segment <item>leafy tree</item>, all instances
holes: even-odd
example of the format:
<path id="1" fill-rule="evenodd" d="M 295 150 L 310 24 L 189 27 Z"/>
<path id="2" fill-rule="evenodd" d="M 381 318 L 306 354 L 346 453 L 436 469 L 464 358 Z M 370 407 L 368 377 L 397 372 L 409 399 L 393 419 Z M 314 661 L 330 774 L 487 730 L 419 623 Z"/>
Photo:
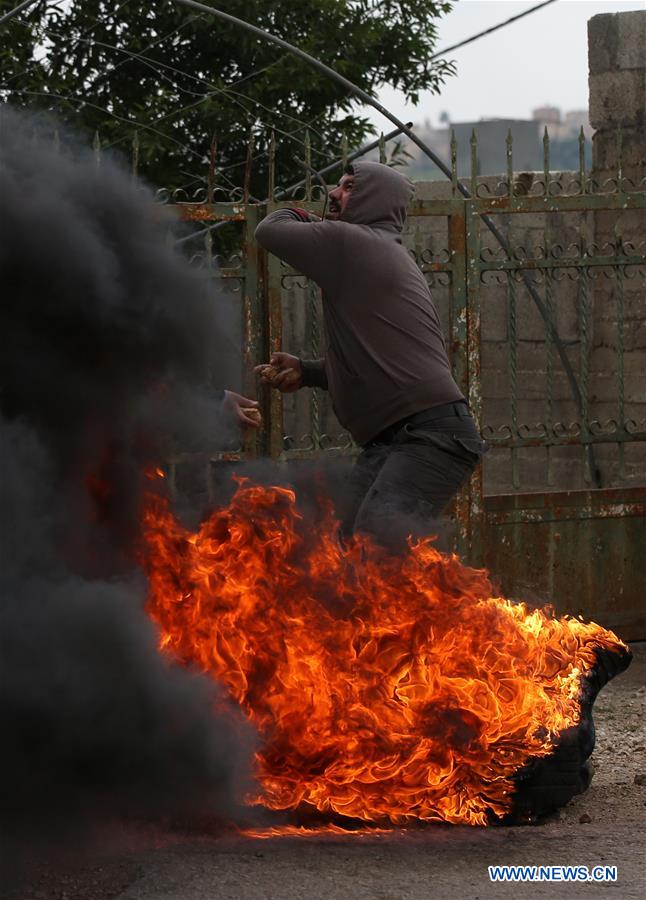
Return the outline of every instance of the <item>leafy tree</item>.
<path id="1" fill-rule="evenodd" d="M 205 184 L 212 135 L 217 135 L 217 184 L 242 185 L 248 140 L 254 133 L 255 157 L 252 190 L 259 197 L 266 195 L 267 157 L 270 130 L 276 129 L 278 183 L 288 183 L 303 174 L 294 157 L 304 158 L 307 125 L 311 138 L 313 164 L 324 163 L 338 155 L 343 136 L 355 147 L 373 131 L 366 119 L 353 112 L 359 104 L 339 85 L 296 57 L 240 28 L 171 2 L 88 0 L 77 3 L 44 2 L 5 25 L 0 54 L 0 98 L 16 106 L 54 110 L 65 121 L 93 135 L 97 130 L 104 146 L 119 148 L 127 156 L 135 131 L 139 144 L 139 171 L 154 184 L 173 188 Z M 452 63 L 430 59 L 436 43 L 436 20 L 452 8 L 445 0 L 217 0 L 217 7 L 257 25 L 304 49 L 374 95 L 384 83 L 400 89 L 412 104 L 423 90 L 440 91 L 443 80 L 454 72 Z M 14 6 L 17 0 L 0 0 L 0 14 Z"/>

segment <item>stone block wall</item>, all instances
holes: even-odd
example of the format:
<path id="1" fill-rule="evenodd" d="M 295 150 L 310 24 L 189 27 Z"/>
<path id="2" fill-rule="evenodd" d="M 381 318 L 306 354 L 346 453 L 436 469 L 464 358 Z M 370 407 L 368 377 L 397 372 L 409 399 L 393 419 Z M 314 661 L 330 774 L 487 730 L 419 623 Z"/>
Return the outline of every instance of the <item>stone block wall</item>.
<path id="1" fill-rule="evenodd" d="M 593 170 L 600 176 L 614 177 L 617 166 L 617 145 L 616 128 L 622 126 L 623 165 L 626 176 L 638 180 L 646 176 L 646 143 L 644 139 L 646 128 L 646 10 L 641 11 L 596 15 L 588 21 L 589 90 L 590 98 L 589 108 L 591 124 L 596 131 L 593 137 Z"/>
<path id="2" fill-rule="evenodd" d="M 646 191 L 646 10 L 594 16 L 588 23 L 589 87 L 590 120 L 594 128 L 592 182 L 601 191 L 621 187 L 627 191 Z M 644 267 L 625 269 L 626 276 L 621 287 L 617 279 L 600 278 L 595 286 L 593 332 L 591 355 L 591 388 L 593 398 L 600 408 L 609 403 L 616 388 L 616 351 L 621 339 L 624 347 L 626 417 L 638 423 L 646 420 L 646 279 Z M 620 249 L 620 243 L 629 251 L 646 254 L 646 210 L 623 210 L 621 217 L 606 211 L 596 212 L 594 223 L 594 239 L 596 247 Z M 603 448 L 602 459 L 609 474 L 616 477 L 623 461 L 625 478 L 638 483 L 646 483 L 646 443 L 626 445 L 622 462 L 618 449 L 612 445 Z M 620 287 L 623 288 L 623 330 L 619 320 Z"/>

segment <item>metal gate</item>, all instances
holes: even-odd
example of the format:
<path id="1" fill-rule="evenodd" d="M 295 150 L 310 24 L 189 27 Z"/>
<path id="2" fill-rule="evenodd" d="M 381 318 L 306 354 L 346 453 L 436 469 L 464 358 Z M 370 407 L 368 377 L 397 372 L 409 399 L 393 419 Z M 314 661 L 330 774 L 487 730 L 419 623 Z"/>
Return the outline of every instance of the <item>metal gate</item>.
<path id="1" fill-rule="evenodd" d="M 502 177 L 478 177 L 476 138 L 471 143 L 470 200 L 458 192 L 457 145 L 452 145 L 452 183 L 422 183 L 410 208 L 405 242 L 428 280 L 443 322 L 454 373 L 492 450 L 455 503 L 456 548 L 471 564 L 487 566 L 507 595 L 553 604 L 563 611 L 591 616 L 629 638 L 646 637 L 646 616 L 641 599 L 646 576 L 646 345 L 646 334 L 646 182 L 632 183 L 620 170 L 600 184 L 585 172 L 582 143 L 579 172 L 550 173 L 548 139 L 543 173 L 514 173 L 512 137 L 507 142 L 507 173 Z M 252 235 L 259 220 L 278 205 L 297 205 L 321 211 L 308 180 L 301 199 L 286 204 L 181 204 L 181 215 L 202 221 L 221 219 L 245 221 L 241 257 L 236 268 L 222 267 L 223 280 L 238 286 L 245 368 L 241 389 L 255 392 L 249 370 L 279 348 L 311 358 L 322 355 L 320 298 L 316 286 L 256 246 Z M 282 462 L 325 455 L 350 456 L 358 451 L 336 422 L 326 394 L 313 389 L 283 398 L 273 390 L 263 394 L 265 429 L 239 449 L 218 454 L 219 461 L 267 456 Z M 485 225 L 484 216 L 493 220 L 510 245 L 504 251 Z"/>

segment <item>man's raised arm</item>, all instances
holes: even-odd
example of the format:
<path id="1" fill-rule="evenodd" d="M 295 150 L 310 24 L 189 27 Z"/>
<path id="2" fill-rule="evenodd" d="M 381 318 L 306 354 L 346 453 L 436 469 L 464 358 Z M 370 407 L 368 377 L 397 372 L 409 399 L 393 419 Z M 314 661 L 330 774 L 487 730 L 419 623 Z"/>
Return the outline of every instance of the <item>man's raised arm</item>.
<path id="1" fill-rule="evenodd" d="M 298 208 L 282 208 L 271 213 L 256 227 L 255 236 L 258 244 L 313 280 L 324 289 L 329 289 L 333 281 L 337 268 L 334 264 L 334 258 L 341 234 L 338 223 L 319 219 L 306 211 Z"/>

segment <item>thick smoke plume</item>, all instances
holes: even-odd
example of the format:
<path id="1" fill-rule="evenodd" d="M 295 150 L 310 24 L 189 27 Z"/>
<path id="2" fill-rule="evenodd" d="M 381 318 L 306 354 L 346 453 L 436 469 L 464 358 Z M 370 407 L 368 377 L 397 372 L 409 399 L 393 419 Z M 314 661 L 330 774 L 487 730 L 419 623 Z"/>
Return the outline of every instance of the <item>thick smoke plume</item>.
<path id="1" fill-rule="evenodd" d="M 0 823 L 7 832 L 25 827 L 35 830 L 123 816 L 231 815 L 235 768 L 249 742 L 211 683 L 196 674 L 173 667 L 157 653 L 155 632 L 144 611 L 146 584 L 137 564 L 138 515 L 143 491 L 152 488 L 146 473 L 178 445 L 207 447 L 225 434 L 217 395 L 206 384 L 226 386 L 228 373 L 217 370 L 227 331 L 218 320 L 212 288 L 172 251 L 167 225 L 148 193 L 108 160 L 98 166 L 90 153 L 71 143 L 58 148 L 52 140 L 52 122 L 41 125 L 3 108 L 0 112 L 0 242 L 1 312 L 0 399 L 2 464 L 0 512 L 2 559 L 0 610 Z"/>

